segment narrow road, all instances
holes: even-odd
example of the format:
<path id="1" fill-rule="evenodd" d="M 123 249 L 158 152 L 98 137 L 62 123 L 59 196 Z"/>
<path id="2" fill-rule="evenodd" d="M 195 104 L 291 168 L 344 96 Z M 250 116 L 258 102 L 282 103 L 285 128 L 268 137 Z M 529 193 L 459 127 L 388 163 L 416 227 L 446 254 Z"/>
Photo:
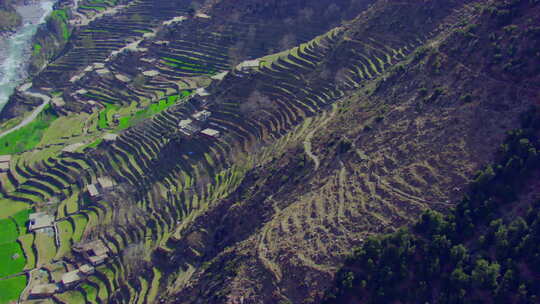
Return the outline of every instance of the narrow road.
<path id="1" fill-rule="evenodd" d="M 33 111 L 30 115 L 23 119 L 21 123 L 20 123 L 16 126 L 8 130 L 1 133 L 0 134 L 0 138 L 1 138 L 21 128 L 22 128 L 32 122 L 43 110 L 50 102 L 51 98 L 48 96 L 40 93 L 28 92 L 24 92 L 25 95 L 42 99 L 43 103 L 35 109 Z"/>

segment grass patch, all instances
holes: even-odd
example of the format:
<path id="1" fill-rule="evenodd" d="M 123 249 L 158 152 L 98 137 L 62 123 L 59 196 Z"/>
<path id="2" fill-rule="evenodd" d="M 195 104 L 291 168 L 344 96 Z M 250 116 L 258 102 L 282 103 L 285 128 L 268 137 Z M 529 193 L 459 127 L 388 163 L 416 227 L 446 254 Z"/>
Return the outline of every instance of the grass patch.
<path id="1" fill-rule="evenodd" d="M 23 291 L 27 284 L 27 276 L 18 276 L 12 278 L 0 281 L 0 304 L 12 303 L 17 301 L 21 292 Z"/>
<path id="2" fill-rule="evenodd" d="M 9 243 L 0 244 L 0 278 L 19 273 L 23 270 L 26 263 L 25 257 L 21 247 L 18 242 L 11 242 Z"/>
<path id="3" fill-rule="evenodd" d="M 0 154 L 13 154 L 18 153 L 32 149 L 39 144 L 44 133 L 48 128 L 58 117 L 49 104 L 38 116 L 34 121 L 24 127 L 9 134 L 1 138 L 0 139 Z"/>
<path id="4" fill-rule="evenodd" d="M 112 113 L 117 111 L 121 107 L 120 106 L 113 104 L 108 103 L 104 103 L 105 105 L 105 109 L 99 112 L 98 125 L 99 129 L 105 129 L 109 127 L 111 127 L 112 119 Z"/>
<path id="5" fill-rule="evenodd" d="M 100 138 L 96 140 L 87 146 L 87 148 L 97 148 L 97 147 L 103 140 L 103 138 Z"/>
<path id="6" fill-rule="evenodd" d="M 60 258 L 65 254 L 70 251 L 72 242 L 71 241 L 73 233 L 73 229 L 72 225 L 69 221 L 65 220 L 62 221 L 57 223 L 58 231 L 60 235 L 60 247 L 57 252 L 56 259 Z"/>
<path id="7" fill-rule="evenodd" d="M 25 269 L 31 269 L 35 267 L 36 263 L 36 259 L 35 255 L 34 250 L 32 247 L 34 240 L 34 234 L 26 234 L 20 237 L 19 236 L 19 241 L 25 254 L 26 260 L 26 264 Z"/>
<path id="8" fill-rule="evenodd" d="M 9 199 L 1 199 L 0 202 L 0 209 L 1 211 L 0 215 L 0 219 L 9 218 L 7 217 L 13 216 L 22 211 L 30 208 L 30 205 L 26 203 L 8 200 Z"/>
<path id="9" fill-rule="evenodd" d="M 36 55 L 40 54 L 42 47 L 40 44 L 34 44 L 33 49 L 33 56 L 38 56 Z"/>
<path id="10" fill-rule="evenodd" d="M 85 230 L 86 226 L 88 222 L 88 218 L 82 214 L 78 214 L 71 217 L 73 221 L 75 229 L 74 230 L 72 238 L 74 242 L 79 242 L 81 239 Z"/>
<path id="11" fill-rule="evenodd" d="M 37 253 L 38 265 L 42 265 L 48 263 L 50 263 L 55 256 L 57 249 L 55 243 L 54 237 L 47 233 L 41 232 L 36 232 L 35 235 L 35 241 L 34 245 L 37 249 Z"/>
<path id="12" fill-rule="evenodd" d="M 134 113 L 130 116 L 121 117 L 119 120 L 118 130 L 122 130 L 127 128 L 133 125 L 142 120 L 153 116 L 154 115 L 159 113 L 173 105 L 180 99 L 180 100 L 185 98 L 191 94 L 191 91 L 187 90 L 183 90 L 177 95 L 172 95 L 158 101 L 158 102 L 150 104 L 147 108 L 141 110 Z"/>
<path id="13" fill-rule="evenodd" d="M 10 218 L 8 218 L 0 220 L 0 244 L 11 242 L 17 239 L 17 238 L 19 234 L 18 232 L 16 223 Z"/>

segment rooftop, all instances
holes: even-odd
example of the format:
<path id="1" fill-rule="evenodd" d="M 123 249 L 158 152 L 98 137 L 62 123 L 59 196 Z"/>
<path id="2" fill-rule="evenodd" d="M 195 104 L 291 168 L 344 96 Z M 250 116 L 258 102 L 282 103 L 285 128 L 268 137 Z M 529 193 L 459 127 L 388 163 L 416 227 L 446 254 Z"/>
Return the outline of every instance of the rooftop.
<path id="1" fill-rule="evenodd" d="M 113 180 L 109 177 L 100 177 L 96 179 L 98 180 L 98 182 L 100 185 L 102 189 L 108 189 L 113 187 L 114 185 L 114 184 Z"/>
<path id="2" fill-rule="evenodd" d="M 79 269 L 81 273 L 86 274 L 90 274 L 94 272 L 94 267 L 90 265 L 86 264 L 82 265 Z"/>
<path id="3" fill-rule="evenodd" d="M 193 121 L 190 119 L 184 119 L 179 122 L 179 127 L 187 127 L 192 124 Z"/>
<path id="4" fill-rule="evenodd" d="M 115 141 L 118 137 L 118 135 L 116 134 L 110 133 L 108 133 L 104 135 L 103 138 L 106 141 Z"/>
<path id="5" fill-rule="evenodd" d="M 220 80 L 220 81 L 224 79 L 228 74 L 229 73 L 228 71 L 224 71 L 224 72 L 219 73 L 210 77 L 211 79 L 216 80 Z"/>
<path id="6" fill-rule="evenodd" d="M 93 241 L 82 244 L 80 244 L 73 246 L 73 249 L 78 252 L 83 252 L 88 253 L 91 255 L 99 256 L 108 254 L 108 249 L 103 242 L 103 241 L 99 240 L 95 240 Z"/>
<path id="7" fill-rule="evenodd" d="M 91 184 L 87 186 L 87 190 L 89 194 L 91 197 L 95 197 L 99 195 L 99 192 L 95 184 Z"/>
<path id="8" fill-rule="evenodd" d="M 193 118 L 200 121 L 204 121 L 210 117 L 211 116 L 211 112 L 206 110 L 202 110 L 204 111 L 195 112 L 197 113 L 193 114 Z"/>
<path id="9" fill-rule="evenodd" d="M 81 280 L 81 276 L 79 274 L 79 270 L 73 270 L 73 271 L 66 273 L 62 276 L 62 283 L 65 285 L 71 284 Z"/>
<path id="10" fill-rule="evenodd" d="M 218 137 L 220 136 L 220 132 L 217 130 L 209 128 L 202 130 L 201 133 L 202 134 L 213 137 Z"/>
<path id="11" fill-rule="evenodd" d="M 0 155 L 0 163 L 5 162 L 10 162 L 12 157 L 11 155 Z"/>
<path id="12" fill-rule="evenodd" d="M 159 71 L 155 70 L 148 70 L 141 73 L 145 76 L 152 77 L 156 76 L 160 74 Z"/>
<path id="13" fill-rule="evenodd" d="M 256 60 L 248 60 L 244 61 L 237 66 L 238 69 L 244 69 L 255 68 L 259 67 L 260 61 L 259 59 L 254 59 Z"/>
<path id="14" fill-rule="evenodd" d="M 54 217 L 43 212 L 38 212 L 40 213 L 34 213 L 29 215 L 29 230 L 32 230 L 31 231 L 40 229 L 50 227 L 52 226 L 54 221 Z"/>
<path id="15" fill-rule="evenodd" d="M 202 96 L 208 96 L 211 94 L 204 88 L 197 88 L 195 92 L 197 95 Z"/>

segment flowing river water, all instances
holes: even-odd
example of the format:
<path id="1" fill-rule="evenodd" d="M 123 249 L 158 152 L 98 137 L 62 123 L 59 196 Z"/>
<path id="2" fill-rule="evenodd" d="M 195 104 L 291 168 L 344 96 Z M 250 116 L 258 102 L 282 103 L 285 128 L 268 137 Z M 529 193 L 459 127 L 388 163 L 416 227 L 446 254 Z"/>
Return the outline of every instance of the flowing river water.
<path id="1" fill-rule="evenodd" d="M 0 38 L 0 110 L 4 107 L 15 88 L 24 81 L 27 76 L 27 64 L 33 49 L 32 42 L 32 38 L 36 32 L 39 25 L 44 23 L 47 17 L 53 10 L 54 1 L 48 0 L 34 1 L 25 5 L 21 5 L 16 8 L 23 19 L 23 24 L 15 33 Z"/>

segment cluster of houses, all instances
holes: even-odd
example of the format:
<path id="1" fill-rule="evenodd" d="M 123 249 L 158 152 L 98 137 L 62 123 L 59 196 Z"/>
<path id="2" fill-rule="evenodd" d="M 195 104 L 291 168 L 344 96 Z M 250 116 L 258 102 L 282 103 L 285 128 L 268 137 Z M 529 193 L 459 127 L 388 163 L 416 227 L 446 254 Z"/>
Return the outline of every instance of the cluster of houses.
<path id="1" fill-rule="evenodd" d="M 84 263 L 76 269 L 63 274 L 60 281 L 53 283 L 38 285 L 30 289 L 30 298 L 34 298 L 47 297 L 52 295 L 59 291 L 71 288 L 83 280 L 90 275 L 94 273 L 95 267 L 105 262 L 109 255 L 109 249 L 102 240 L 96 240 L 84 244 L 76 245 L 72 248 L 74 252 Z"/>
<path id="2" fill-rule="evenodd" d="M 180 132 L 189 137 L 199 134 L 212 138 L 217 138 L 221 135 L 219 131 L 211 128 L 203 128 L 204 123 L 209 119 L 212 113 L 207 110 L 203 110 L 195 113 L 189 118 L 181 120 L 178 125 Z"/>
<path id="3" fill-rule="evenodd" d="M 87 187 L 87 193 L 89 197 L 92 202 L 97 202 L 103 199 L 103 194 L 104 194 L 108 191 L 114 189 L 115 185 L 112 179 L 108 177 L 100 177 L 98 178 L 97 179 L 97 183 L 89 184 Z"/>

